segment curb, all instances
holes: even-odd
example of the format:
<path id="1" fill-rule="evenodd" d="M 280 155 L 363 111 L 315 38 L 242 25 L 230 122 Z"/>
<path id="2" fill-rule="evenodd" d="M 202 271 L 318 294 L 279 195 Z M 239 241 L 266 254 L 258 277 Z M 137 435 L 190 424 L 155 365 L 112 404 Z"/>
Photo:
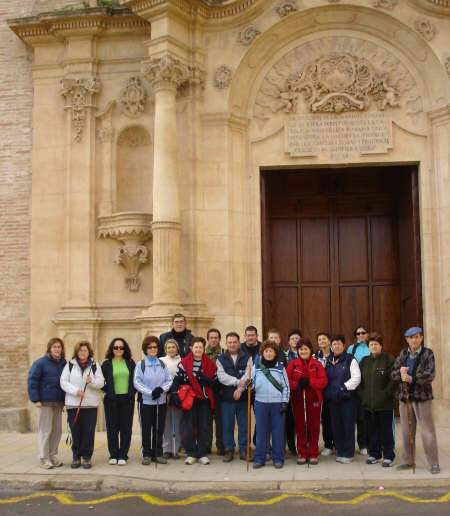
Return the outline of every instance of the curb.
<path id="1" fill-rule="evenodd" d="M 319 490 L 322 494 L 328 491 L 345 491 L 357 489 L 378 489 L 381 483 L 385 489 L 401 488 L 405 489 L 430 487 L 435 488 L 450 487 L 450 478 L 415 479 L 371 480 L 322 480 L 300 481 L 243 481 L 239 482 L 227 481 L 210 481 L 206 482 L 194 481 L 178 481 L 150 480 L 139 477 L 98 476 L 94 475 L 87 479 L 80 476 L 67 474 L 56 478 L 52 475 L 34 474 L 27 474 L 26 479 L 20 474 L 2 474 L 0 478 L 1 490 L 22 490 L 45 491 L 56 490 L 90 492 L 103 492 L 158 491 L 170 494 L 181 492 L 203 492 L 207 491 L 222 492 L 274 492 L 306 492 Z"/>

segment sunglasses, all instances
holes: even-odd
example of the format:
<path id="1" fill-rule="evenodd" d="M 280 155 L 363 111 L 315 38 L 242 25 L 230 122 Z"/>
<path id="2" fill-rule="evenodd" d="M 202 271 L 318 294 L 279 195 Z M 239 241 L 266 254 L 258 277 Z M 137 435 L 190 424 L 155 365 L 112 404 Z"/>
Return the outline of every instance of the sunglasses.
<path id="1" fill-rule="evenodd" d="M 122 352 L 125 348 L 122 346 L 113 346 L 113 350 L 122 350 Z"/>
<path id="2" fill-rule="evenodd" d="M 356 332 L 356 335 L 363 335 L 367 334 L 367 331 L 359 331 L 361 332 Z"/>
<path id="3" fill-rule="evenodd" d="M 148 346 L 147 349 L 158 349 L 158 346 Z"/>

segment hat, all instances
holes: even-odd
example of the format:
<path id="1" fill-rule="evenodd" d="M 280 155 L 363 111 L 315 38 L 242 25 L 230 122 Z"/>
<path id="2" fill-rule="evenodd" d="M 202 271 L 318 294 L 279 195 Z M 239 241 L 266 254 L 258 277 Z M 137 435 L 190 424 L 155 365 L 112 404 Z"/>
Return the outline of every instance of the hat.
<path id="1" fill-rule="evenodd" d="M 410 337 L 417 334 L 423 334 L 423 332 L 422 328 L 415 326 L 417 327 L 412 327 L 405 331 L 404 336 L 406 337 Z"/>

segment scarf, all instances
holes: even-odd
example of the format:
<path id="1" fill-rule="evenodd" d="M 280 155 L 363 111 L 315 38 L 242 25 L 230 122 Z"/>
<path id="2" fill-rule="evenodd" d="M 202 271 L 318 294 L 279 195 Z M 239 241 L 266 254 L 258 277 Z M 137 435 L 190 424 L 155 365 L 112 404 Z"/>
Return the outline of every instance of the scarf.
<path id="1" fill-rule="evenodd" d="M 272 360 L 266 360 L 263 356 L 261 359 L 262 364 L 267 368 L 274 368 L 276 365 L 278 361 L 278 357 L 276 357 Z"/>
<path id="2" fill-rule="evenodd" d="M 201 399 L 205 398 L 202 387 L 193 373 L 194 356 L 191 351 L 187 356 L 182 359 L 181 362 L 188 377 L 191 386 L 195 394 L 196 398 Z M 201 360 L 202 363 L 201 370 L 204 375 L 212 379 L 215 376 L 217 368 L 213 361 L 204 353 Z M 211 386 L 208 385 L 204 387 L 208 399 L 210 403 L 211 410 L 213 410 L 215 405 L 214 395 Z"/>

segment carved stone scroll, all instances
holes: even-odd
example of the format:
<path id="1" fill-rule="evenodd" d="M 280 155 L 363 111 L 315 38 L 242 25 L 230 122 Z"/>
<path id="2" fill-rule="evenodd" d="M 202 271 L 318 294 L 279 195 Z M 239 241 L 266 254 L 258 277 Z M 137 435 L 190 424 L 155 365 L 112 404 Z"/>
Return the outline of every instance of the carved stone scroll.
<path id="1" fill-rule="evenodd" d="M 431 23 L 428 19 L 424 18 L 417 18 L 414 24 L 415 29 L 420 33 L 425 40 L 430 41 L 434 38 L 437 32 L 435 25 Z"/>
<path id="2" fill-rule="evenodd" d="M 247 46 L 251 44 L 261 33 L 258 29 L 253 26 L 250 26 L 240 32 L 238 36 L 238 41 L 242 44 Z"/>
<path id="3" fill-rule="evenodd" d="M 277 6 L 275 10 L 280 17 L 281 18 L 285 17 L 294 12 L 298 11 L 298 8 L 296 3 L 295 0 L 285 0 Z"/>
<path id="4" fill-rule="evenodd" d="M 124 114 L 131 118 L 135 118 L 139 116 L 144 112 L 147 98 L 147 94 L 139 77 L 133 76 L 126 81 L 126 85 L 121 91 L 119 100 Z"/>

